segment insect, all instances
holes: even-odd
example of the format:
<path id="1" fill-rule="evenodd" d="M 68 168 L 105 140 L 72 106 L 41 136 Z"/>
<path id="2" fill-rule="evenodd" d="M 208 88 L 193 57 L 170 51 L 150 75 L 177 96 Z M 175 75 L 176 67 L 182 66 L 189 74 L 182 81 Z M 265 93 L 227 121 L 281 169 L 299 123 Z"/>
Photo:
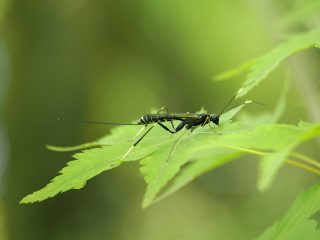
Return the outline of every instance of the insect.
<path id="1" fill-rule="evenodd" d="M 169 113 L 167 107 L 162 107 L 157 113 L 153 114 L 149 114 L 143 115 L 135 125 L 144 125 L 145 127 L 151 124 L 153 124 L 132 146 L 124 155 L 122 158 L 123 160 L 152 129 L 155 125 L 159 125 L 161 127 L 165 130 L 173 134 L 177 133 L 183 129 L 189 130 L 190 129 L 191 131 L 195 128 L 199 126 L 204 126 L 208 124 L 212 123 L 218 126 L 219 124 L 221 114 L 225 111 L 235 98 L 241 90 L 241 88 L 228 102 L 222 110 L 221 110 L 219 114 L 197 113 Z M 169 158 L 174 149 L 177 144 L 181 139 L 183 135 L 183 133 L 172 146 L 174 147 L 171 148 L 168 159 Z M 172 129 L 170 129 L 162 122 L 170 122 Z M 175 128 L 173 121 L 181 121 Z M 166 112 L 164 114 L 160 114 L 161 110 Z M 141 132 L 139 131 L 137 135 L 140 135 Z M 142 131 L 145 129 L 140 130 Z"/>
<path id="2" fill-rule="evenodd" d="M 241 88 L 228 102 L 222 110 L 218 114 L 198 113 L 170 113 L 166 107 L 162 107 L 157 113 L 151 114 L 147 114 L 142 116 L 137 123 L 119 123 L 103 122 L 81 121 L 73 121 L 71 122 L 86 123 L 104 124 L 113 125 L 142 125 L 145 127 L 139 131 L 136 135 L 137 136 L 141 135 L 134 143 L 128 151 L 123 155 L 122 159 L 124 159 L 141 141 L 152 129 L 154 126 L 158 125 L 165 130 L 173 134 L 177 133 L 183 129 L 190 130 L 192 131 L 195 128 L 199 126 L 204 126 L 208 124 L 212 123 L 218 127 L 220 119 L 221 114 L 225 112 L 228 107 L 233 101 L 241 90 Z M 171 155 L 173 149 L 177 144 L 184 134 L 182 134 L 175 143 L 172 148 L 169 155 Z M 171 129 L 163 124 L 165 122 L 171 122 Z M 180 123 L 175 127 L 173 121 L 180 121 Z M 144 131 L 146 127 L 149 127 L 142 135 L 141 134 Z M 245 103 L 252 102 L 253 101 L 248 101 Z"/>

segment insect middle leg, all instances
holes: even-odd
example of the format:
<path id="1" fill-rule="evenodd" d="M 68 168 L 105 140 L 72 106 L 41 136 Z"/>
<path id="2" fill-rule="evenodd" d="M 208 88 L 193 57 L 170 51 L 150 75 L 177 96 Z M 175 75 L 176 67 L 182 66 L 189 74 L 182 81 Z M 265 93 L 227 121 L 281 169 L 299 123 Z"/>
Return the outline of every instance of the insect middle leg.
<path id="1" fill-rule="evenodd" d="M 163 128 L 165 130 L 173 134 L 178 132 L 186 125 L 184 124 L 186 123 L 182 122 L 175 128 L 173 125 L 173 131 L 171 130 L 166 126 L 160 122 L 157 122 L 157 124 Z"/>
<path id="2" fill-rule="evenodd" d="M 182 132 L 181 136 L 179 136 L 172 146 L 169 153 L 167 158 L 166 161 L 166 162 L 170 162 L 169 161 L 173 153 L 179 144 L 182 140 L 185 133 L 186 133 L 187 129 L 185 129 L 183 133 Z"/>
<path id="3" fill-rule="evenodd" d="M 158 123 L 161 127 L 168 131 L 172 133 L 175 133 L 175 127 L 173 123 L 173 122 L 172 118 L 170 121 L 173 131 L 169 130 L 163 123 L 162 125 L 159 121 Z M 163 106 L 158 113 L 162 110 L 165 110 L 165 113 L 168 114 L 169 114 L 169 111 L 167 107 L 165 106 Z"/>

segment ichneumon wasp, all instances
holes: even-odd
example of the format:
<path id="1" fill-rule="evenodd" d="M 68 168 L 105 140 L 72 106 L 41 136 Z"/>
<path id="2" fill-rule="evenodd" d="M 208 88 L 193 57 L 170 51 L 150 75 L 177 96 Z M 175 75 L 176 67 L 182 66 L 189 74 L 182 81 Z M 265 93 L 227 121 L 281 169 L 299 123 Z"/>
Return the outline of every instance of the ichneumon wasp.
<path id="1" fill-rule="evenodd" d="M 195 128 L 199 126 L 204 126 L 208 124 L 212 123 L 217 126 L 219 125 L 220 117 L 234 100 L 238 94 L 243 88 L 242 88 L 236 92 L 236 93 L 228 102 L 219 114 L 197 113 L 170 113 L 166 107 L 162 107 L 157 113 L 150 114 L 146 114 L 141 117 L 137 123 L 117 123 L 107 122 L 85 121 L 63 120 L 64 121 L 69 121 L 81 123 L 105 124 L 112 125 L 141 125 L 145 127 L 135 135 L 138 136 L 148 127 L 149 127 L 134 143 L 130 149 L 123 155 L 122 159 L 124 159 L 139 143 L 152 129 L 154 126 L 158 125 L 165 130 L 173 134 L 177 133 L 183 129 L 192 131 Z M 183 135 L 182 134 L 173 145 L 169 155 L 170 156 L 173 150 L 181 139 Z M 165 122 L 170 122 L 172 129 L 163 124 Z M 173 121 L 181 121 L 176 127 Z M 254 102 L 260 104 L 260 103 L 253 101 L 246 101 L 245 104 L 247 103 Z M 164 111 L 164 113 L 160 112 Z"/>

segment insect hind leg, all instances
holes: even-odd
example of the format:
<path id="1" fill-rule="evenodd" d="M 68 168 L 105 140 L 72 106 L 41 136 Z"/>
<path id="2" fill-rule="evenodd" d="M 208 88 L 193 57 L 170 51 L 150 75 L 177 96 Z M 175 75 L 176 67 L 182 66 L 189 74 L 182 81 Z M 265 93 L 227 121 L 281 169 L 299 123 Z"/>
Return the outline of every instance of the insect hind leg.
<path id="1" fill-rule="evenodd" d="M 134 137 L 135 138 L 139 136 L 145 129 L 147 126 L 148 125 L 144 125 L 144 127 L 139 130 Z"/>
<path id="2" fill-rule="evenodd" d="M 125 160 L 123 159 L 132 151 L 145 136 L 150 132 L 155 125 L 156 124 L 153 124 L 138 140 L 134 143 L 126 153 L 122 156 L 121 160 Z"/>
<path id="3" fill-rule="evenodd" d="M 156 124 L 155 122 L 138 140 L 134 143 L 126 153 L 122 156 L 121 160 L 124 160 L 128 155 L 138 144 L 151 130 Z M 136 137 L 140 135 L 145 129 L 148 125 L 149 124 L 144 124 L 144 128 L 143 128 L 140 130 L 138 132 L 135 136 Z M 168 111 L 167 107 L 164 106 L 160 108 L 157 113 L 159 113 L 164 110 L 165 110 L 167 114 L 168 112 Z M 169 128 L 168 131 L 170 131 Z"/>

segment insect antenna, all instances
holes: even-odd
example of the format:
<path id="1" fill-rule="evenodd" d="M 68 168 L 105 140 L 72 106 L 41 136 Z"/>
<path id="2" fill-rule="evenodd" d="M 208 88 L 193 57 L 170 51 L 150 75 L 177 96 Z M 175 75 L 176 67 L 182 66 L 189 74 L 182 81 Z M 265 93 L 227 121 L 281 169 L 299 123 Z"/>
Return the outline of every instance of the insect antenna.
<path id="1" fill-rule="evenodd" d="M 232 97 L 221 111 L 218 115 L 219 118 L 221 114 L 225 112 L 225 111 L 232 102 L 233 102 L 237 95 L 239 91 L 237 91 L 236 94 L 235 93 Z"/>
<path id="2" fill-rule="evenodd" d="M 97 124 L 114 125 L 140 125 L 142 124 L 136 123 L 119 123 L 109 122 L 93 121 L 87 121 L 77 120 L 63 119 L 59 118 L 56 120 L 66 122 L 70 122 L 84 124 Z"/>
<path id="3" fill-rule="evenodd" d="M 219 118 L 221 114 L 225 112 L 225 111 L 228 107 L 234 100 L 243 89 L 248 86 L 252 84 L 251 82 L 250 84 L 248 84 L 245 86 L 240 88 L 232 97 L 228 102 L 226 105 L 218 115 Z M 249 101 L 260 105 L 264 105 L 266 104 L 262 103 L 252 100 Z"/>

